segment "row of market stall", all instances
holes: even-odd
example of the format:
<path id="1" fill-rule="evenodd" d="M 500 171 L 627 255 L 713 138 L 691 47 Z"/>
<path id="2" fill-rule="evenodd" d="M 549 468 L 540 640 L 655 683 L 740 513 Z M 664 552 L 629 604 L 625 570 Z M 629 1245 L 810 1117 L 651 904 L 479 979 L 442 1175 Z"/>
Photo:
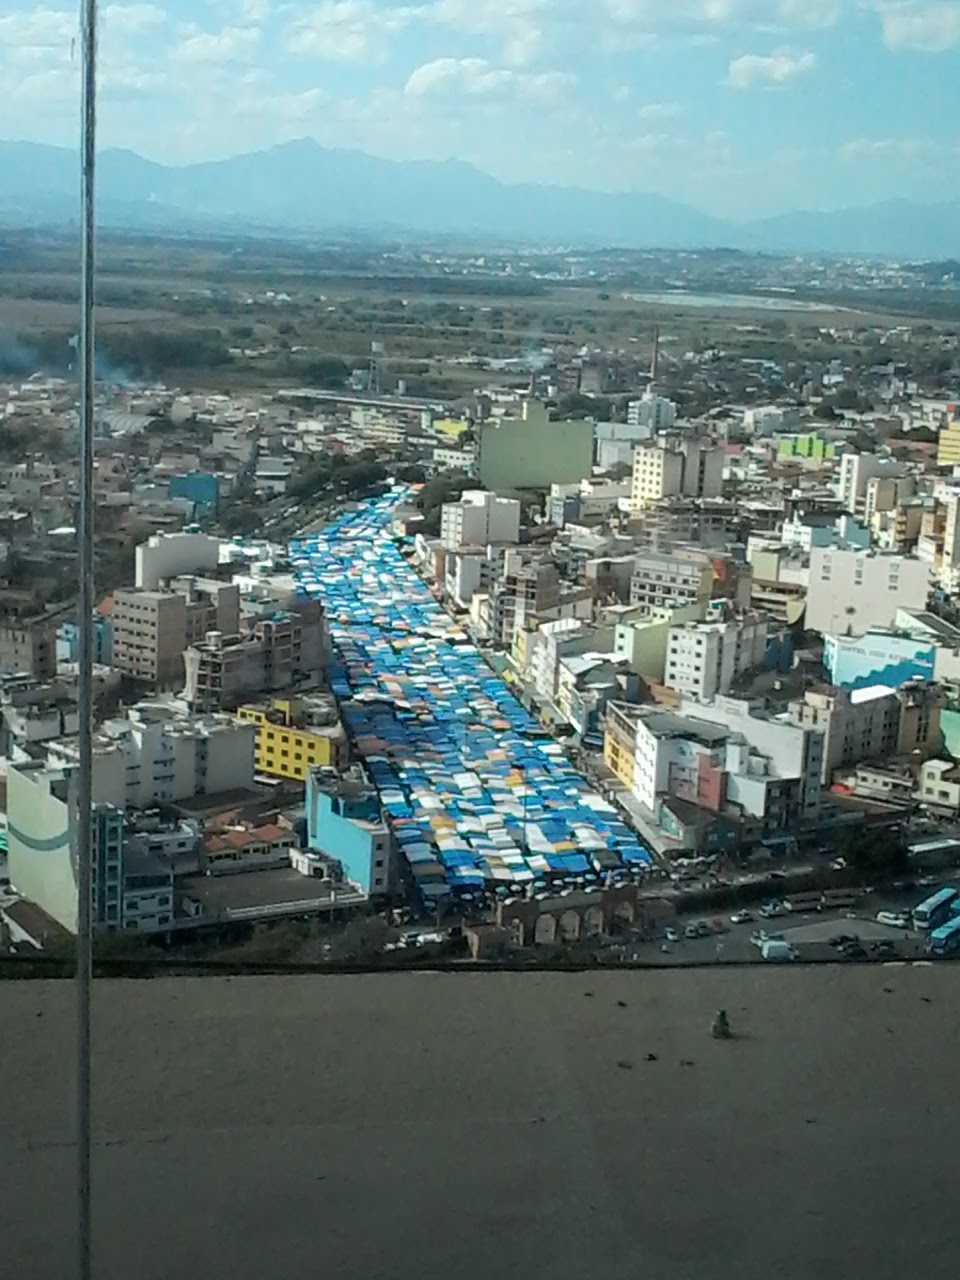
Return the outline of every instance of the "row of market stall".
<path id="1" fill-rule="evenodd" d="M 558 743 L 543 740 L 537 725 L 408 565 L 388 530 L 392 508 L 408 494 L 400 488 L 338 517 L 320 533 L 291 543 L 301 593 L 324 601 L 335 650 L 329 680 L 356 751 L 369 770 L 398 843 L 424 898 L 518 891 L 563 880 L 578 883 L 649 863 L 650 855 L 607 802 L 575 771 Z"/>

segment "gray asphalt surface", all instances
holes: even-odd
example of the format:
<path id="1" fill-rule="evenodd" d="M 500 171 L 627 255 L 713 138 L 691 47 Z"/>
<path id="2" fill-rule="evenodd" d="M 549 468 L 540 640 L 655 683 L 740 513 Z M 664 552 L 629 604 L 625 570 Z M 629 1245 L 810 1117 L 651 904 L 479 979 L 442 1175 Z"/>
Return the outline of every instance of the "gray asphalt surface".
<path id="1" fill-rule="evenodd" d="M 926 1280 L 956 1275 L 955 1149 L 960 1130 L 958 984 L 953 966 L 922 968 L 766 968 L 561 975 L 449 975 L 98 982 L 95 997 L 95 1274 L 98 1280 L 238 1280 L 325 1274 L 344 1280 L 539 1274 L 567 1280 L 811 1277 L 901 1278 L 921 1267 Z M 4 1019 L 5 1103 L 0 1119 L 0 1187 L 3 1275 L 41 1280 L 72 1275 L 72 987 L 66 983 L 9 982 L 0 987 Z M 737 1038 L 727 1044 L 710 1039 L 707 1026 L 718 1007 L 727 1008 Z"/>

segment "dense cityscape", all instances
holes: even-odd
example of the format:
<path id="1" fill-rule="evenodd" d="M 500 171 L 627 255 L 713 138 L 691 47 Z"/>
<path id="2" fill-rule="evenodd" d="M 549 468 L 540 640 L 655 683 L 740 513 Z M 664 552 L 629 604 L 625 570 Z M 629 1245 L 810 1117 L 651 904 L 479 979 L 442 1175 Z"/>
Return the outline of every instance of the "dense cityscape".
<path id="1" fill-rule="evenodd" d="M 210 390 L 220 372 L 197 371 L 197 386 L 105 368 L 98 384 L 96 507 L 98 603 L 93 621 L 97 678 L 95 926 L 106 955 L 191 949 L 234 958 L 392 963 L 431 958 L 661 964 L 950 954 L 960 939 L 953 872 L 960 846 L 960 629 L 953 601 L 960 584 L 960 432 L 957 333 L 947 324 L 831 313 L 772 294 L 690 296 L 674 281 L 669 299 L 645 294 L 648 323 L 618 345 L 500 338 L 495 356 L 444 331 L 439 362 L 417 364 L 374 336 L 361 363 L 315 353 L 322 387 L 268 378 L 269 389 Z M 4 438 L 2 688 L 6 850 L 1 917 L 7 950 L 58 954 L 78 921 L 69 821 L 77 755 L 77 693 L 75 392 L 68 373 L 32 372 L 29 334 L 2 384 Z M 492 276 L 530 284 L 563 258 L 471 255 L 420 261 L 427 292 L 450 266 L 482 299 Z M 273 314 L 302 314 L 298 295 L 266 289 L 256 304 Z M 686 348 L 690 316 L 708 307 L 718 329 Z M 856 278 L 906 284 L 902 268 L 865 263 Z M 267 351 L 239 346 L 228 357 L 253 366 Z M 609 284 L 602 254 L 581 268 Z M 665 286 L 678 268 L 667 254 L 656 269 Z"/>

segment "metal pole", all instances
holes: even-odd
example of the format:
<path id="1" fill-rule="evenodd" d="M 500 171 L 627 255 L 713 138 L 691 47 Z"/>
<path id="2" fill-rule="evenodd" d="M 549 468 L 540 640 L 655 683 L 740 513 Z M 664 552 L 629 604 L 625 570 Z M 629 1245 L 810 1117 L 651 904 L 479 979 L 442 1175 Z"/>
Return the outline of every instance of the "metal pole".
<path id="1" fill-rule="evenodd" d="M 97 54 L 97 0 L 81 0 L 82 93 L 81 100 L 81 307 L 78 348 L 80 468 L 79 495 L 79 555 L 80 573 L 78 603 L 79 645 L 79 750 L 78 809 L 76 822 L 78 910 L 76 983 L 77 987 L 77 1138 L 78 1280 L 91 1280 L 91 1043 L 90 1024 L 92 964 L 92 757 L 93 703 L 92 676 L 94 587 L 93 576 L 94 535 L 93 527 L 95 228 L 96 80 Z"/>

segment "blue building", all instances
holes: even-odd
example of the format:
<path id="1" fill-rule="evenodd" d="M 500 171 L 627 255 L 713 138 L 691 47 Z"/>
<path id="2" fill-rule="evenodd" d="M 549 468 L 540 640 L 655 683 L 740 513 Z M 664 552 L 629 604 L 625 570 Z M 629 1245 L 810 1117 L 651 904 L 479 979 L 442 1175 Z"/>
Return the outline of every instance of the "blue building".
<path id="1" fill-rule="evenodd" d="M 391 832 L 383 819 L 377 792 L 360 765 L 353 765 L 347 774 L 337 777 L 320 768 L 309 769 L 306 777 L 305 802 L 308 848 L 339 863 L 345 878 L 353 882 L 368 896 L 375 897 L 390 894 L 394 885 L 394 853 Z"/>
<path id="2" fill-rule="evenodd" d="M 197 470 L 171 477 L 168 489 L 169 498 L 184 498 L 193 503 L 197 514 L 217 515 L 219 503 L 219 480 L 215 474 Z"/>
<path id="3" fill-rule="evenodd" d="M 79 628 L 75 623 L 67 622 L 61 624 L 56 633 L 56 658 L 58 663 L 75 663 L 79 661 Z M 94 618 L 94 641 L 93 660 L 95 664 L 110 666 L 112 662 L 112 620 L 108 617 L 103 617 L 98 614 Z"/>
<path id="4" fill-rule="evenodd" d="M 936 654 L 935 646 L 927 640 L 916 638 L 886 629 L 876 628 L 859 637 L 825 635 L 823 661 L 833 685 L 852 690 L 878 685 L 898 688 L 908 680 L 918 678 L 928 681 L 933 680 Z"/>

